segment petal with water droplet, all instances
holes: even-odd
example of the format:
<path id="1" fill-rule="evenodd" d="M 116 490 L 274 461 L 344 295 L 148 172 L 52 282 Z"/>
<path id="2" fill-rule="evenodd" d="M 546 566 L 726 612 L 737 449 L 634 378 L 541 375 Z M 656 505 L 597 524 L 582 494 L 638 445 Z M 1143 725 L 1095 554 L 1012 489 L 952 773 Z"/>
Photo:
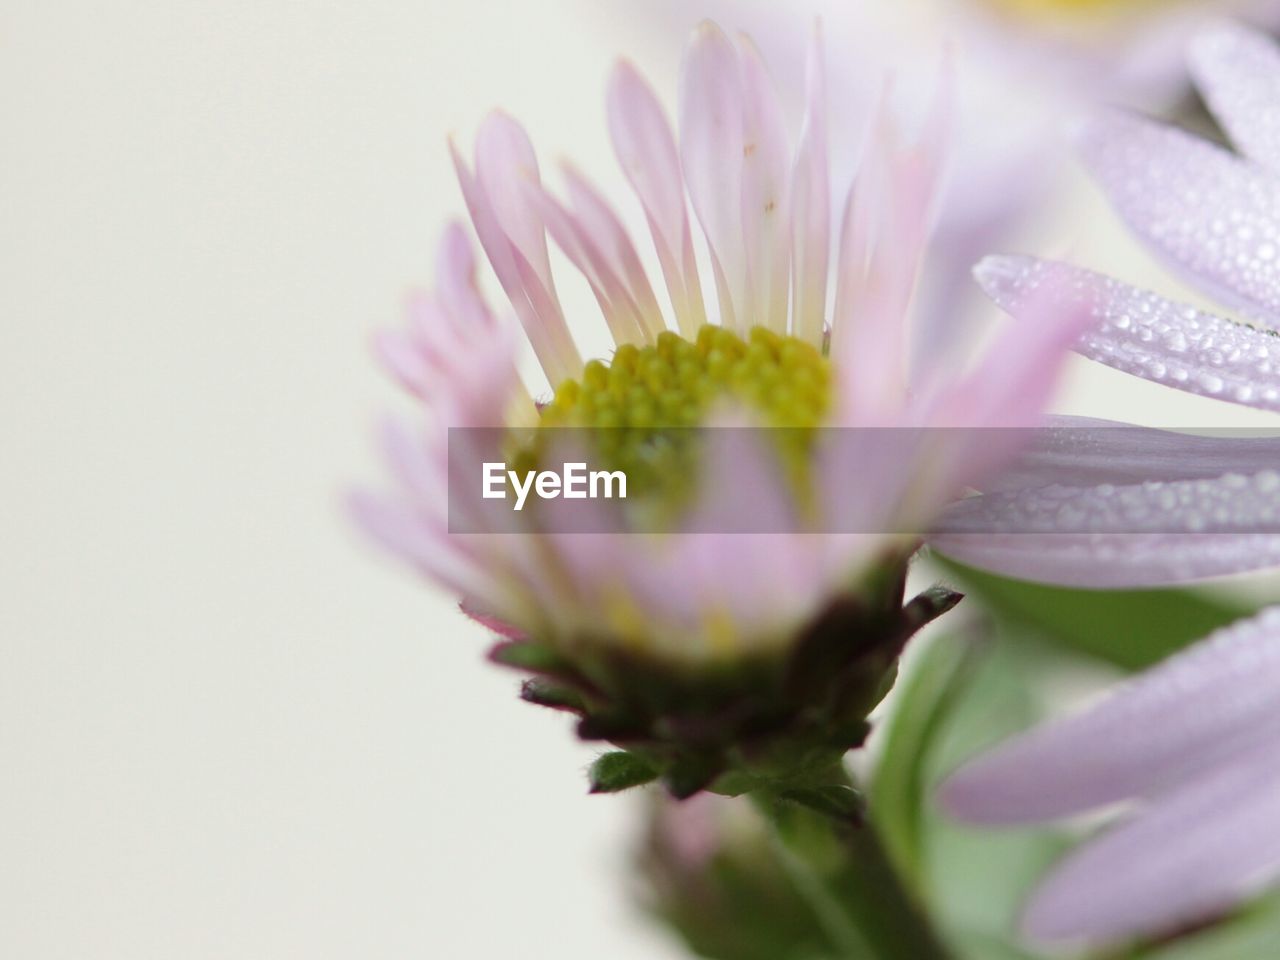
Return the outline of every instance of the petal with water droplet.
<path id="1" fill-rule="evenodd" d="M 1085 486 L 1215 478 L 1230 472 L 1252 474 L 1267 470 L 1280 470 L 1280 432 L 1258 437 L 1240 437 L 1221 435 L 1193 435 L 1100 419 L 1065 416 L 1050 417 L 1044 427 L 1033 432 L 1028 447 L 1016 462 L 993 476 L 981 488 L 988 493 L 1054 485 Z"/>
<path id="2" fill-rule="evenodd" d="M 1214 115 L 1222 124 L 1240 150 L 1256 162 L 1273 170 L 1280 170 L 1280 52 L 1273 41 L 1263 33 L 1230 23 L 1223 23 L 1198 35 L 1191 47 L 1189 64 L 1197 85 Z"/>
<path id="3" fill-rule="evenodd" d="M 1273 331 L 1209 314 L 1094 272 L 1063 263 L 1022 256 L 995 256 L 981 261 L 974 274 L 991 299 L 1018 319 L 1036 320 L 1035 305 L 1047 295 L 1060 302 L 1077 302 L 1091 311 L 1096 322 L 1075 348 L 1082 355 L 1112 367 L 1170 387 L 1255 408 L 1280 411 L 1280 337 Z"/>
<path id="4" fill-rule="evenodd" d="M 1157 935 L 1220 916 L 1280 877 L 1280 754 L 1268 744 L 1169 795 L 1127 823 L 1080 848 L 1051 872 L 1034 894 L 1021 925 L 1028 936 L 1038 941 L 1073 941 L 1097 944 Z"/>
<path id="5" fill-rule="evenodd" d="M 1176 128 L 1114 112 L 1095 120 L 1086 130 L 1081 141 L 1081 154 L 1117 211 L 1144 241 L 1179 269 L 1194 285 L 1231 306 L 1248 307 L 1280 317 L 1280 179 L 1215 145 Z"/>
<path id="6" fill-rule="evenodd" d="M 1024 733 L 967 763 L 942 784 L 939 801 L 950 814 L 967 822 L 989 824 L 1029 823 L 1053 819 L 1135 797 L 1154 794 L 1260 743 L 1271 741 L 1280 725 L 1280 608 L 1273 607 L 1254 617 L 1228 626 L 1119 687 L 1091 708 Z"/>

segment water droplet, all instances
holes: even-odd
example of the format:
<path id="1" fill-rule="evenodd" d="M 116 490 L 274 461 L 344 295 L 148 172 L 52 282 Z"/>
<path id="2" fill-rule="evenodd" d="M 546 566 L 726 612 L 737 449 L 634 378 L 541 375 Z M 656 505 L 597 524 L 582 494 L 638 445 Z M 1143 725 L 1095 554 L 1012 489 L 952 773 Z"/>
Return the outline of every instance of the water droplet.
<path id="1" fill-rule="evenodd" d="M 1221 392 L 1224 386 L 1223 378 L 1207 373 L 1202 373 L 1198 379 L 1200 385 L 1205 392 L 1211 394 L 1217 394 Z"/>

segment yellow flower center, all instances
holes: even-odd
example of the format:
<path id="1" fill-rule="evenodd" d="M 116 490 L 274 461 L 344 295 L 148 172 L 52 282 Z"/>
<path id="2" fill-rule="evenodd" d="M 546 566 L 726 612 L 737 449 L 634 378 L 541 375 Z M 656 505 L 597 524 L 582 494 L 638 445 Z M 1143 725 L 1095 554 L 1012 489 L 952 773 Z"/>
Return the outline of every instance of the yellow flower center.
<path id="1" fill-rule="evenodd" d="M 785 469 L 796 482 L 804 480 L 815 428 L 823 422 L 832 402 L 830 364 L 821 351 L 805 341 L 756 327 L 745 338 L 722 327 L 705 325 L 691 342 L 672 332 L 663 332 L 652 345 L 619 347 L 610 362 L 589 361 L 580 380 L 566 380 L 557 386 L 553 399 L 541 409 L 540 427 L 585 428 L 595 467 L 623 471 L 628 479 L 628 497 L 661 507 L 663 518 L 687 502 L 698 473 L 693 431 L 719 402 L 736 402 L 758 417 L 762 426 L 781 428 L 772 435 Z M 544 456 L 545 435 L 536 430 L 526 436 L 513 459 L 517 470 L 535 469 Z"/>
<path id="2" fill-rule="evenodd" d="M 1017 14 L 1038 17 L 1042 19 L 1089 17 L 1095 18 L 1107 15 L 1122 15 L 1162 6 L 1169 7 L 1179 0 L 988 0 L 991 4 L 1000 9 Z"/>

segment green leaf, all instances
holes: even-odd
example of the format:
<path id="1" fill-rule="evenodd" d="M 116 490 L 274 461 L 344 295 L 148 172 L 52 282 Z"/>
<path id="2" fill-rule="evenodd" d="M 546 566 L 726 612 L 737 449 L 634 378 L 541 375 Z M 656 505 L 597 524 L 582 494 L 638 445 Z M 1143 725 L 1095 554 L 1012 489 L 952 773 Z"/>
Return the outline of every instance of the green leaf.
<path id="1" fill-rule="evenodd" d="M 1255 611 L 1244 601 L 1185 590 L 1082 590 L 1009 579 L 961 565 L 935 554 L 935 559 L 994 615 L 1032 629 L 1048 640 L 1130 670 L 1144 669 L 1211 632 Z"/>
<path id="2" fill-rule="evenodd" d="M 883 732 L 883 749 L 871 785 L 871 808 L 881 835 L 895 866 L 918 892 L 923 884 L 922 830 L 927 801 L 926 762 L 946 718 L 965 689 L 979 655 L 979 647 L 968 638 L 956 634 L 936 637 L 925 649 L 895 693 L 894 707 Z"/>
<path id="3" fill-rule="evenodd" d="M 921 841 L 926 893 L 934 916 L 962 950 L 966 960 L 992 960 L 1025 956 L 1017 944 L 1016 922 L 1026 897 L 1047 868 L 1069 847 L 1070 837 L 1058 826 L 1023 829 L 982 829 L 951 821 L 933 802 L 938 782 L 980 751 L 1039 721 L 1044 709 L 1043 684 L 1079 658 L 1010 627 L 997 630 L 976 660 L 958 695 L 950 699 L 920 774 L 924 787 Z"/>
<path id="4" fill-rule="evenodd" d="M 627 751 L 613 751 L 602 755 L 595 760 L 589 770 L 590 789 L 592 793 L 608 793 L 617 792 L 650 782 L 657 778 L 659 771 L 645 759 Z"/>

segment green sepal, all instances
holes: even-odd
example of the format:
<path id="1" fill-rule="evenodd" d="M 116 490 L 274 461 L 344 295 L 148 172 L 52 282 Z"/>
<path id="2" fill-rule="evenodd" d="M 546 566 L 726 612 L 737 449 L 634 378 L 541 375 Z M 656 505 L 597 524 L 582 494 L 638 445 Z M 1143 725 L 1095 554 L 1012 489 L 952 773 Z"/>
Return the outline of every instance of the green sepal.
<path id="1" fill-rule="evenodd" d="M 951 610 L 964 599 L 964 594 L 944 584 L 936 584 L 919 594 L 904 606 L 902 613 L 903 628 L 910 636 L 929 623 Z"/>
<path id="2" fill-rule="evenodd" d="M 778 801 L 797 804 L 838 822 L 850 825 L 860 824 L 864 818 L 865 806 L 862 795 L 851 786 L 840 784 L 831 784 L 816 787 L 787 790 L 778 795 Z"/>
<path id="3" fill-rule="evenodd" d="M 498 643 L 491 648 L 488 655 L 490 660 L 497 664 L 534 673 L 549 675 L 557 675 L 573 672 L 572 667 L 560 654 L 546 644 L 530 640 L 512 640 Z"/>
<path id="4" fill-rule="evenodd" d="M 606 740 L 615 741 L 632 741 L 648 739 L 648 731 L 642 722 L 627 714 L 617 714 L 600 711 L 587 714 L 579 721 L 576 732 L 580 739 L 588 741 Z"/>
<path id="5" fill-rule="evenodd" d="M 872 729 L 871 723 L 865 719 L 856 719 L 834 729 L 828 741 L 830 747 L 845 750 L 857 749 L 864 745 Z"/>
<path id="6" fill-rule="evenodd" d="M 587 705 L 581 693 L 571 687 L 541 678 L 534 678 L 523 681 L 521 685 L 520 698 L 531 703 L 555 709 L 565 710 L 581 714 L 587 710 Z"/>
<path id="7" fill-rule="evenodd" d="M 721 772 L 723 767 L 718 758 L 693 754 L 678 757 L 668 768 L 663 775 L 663 780 L 670 794 L 677 799 L 686 799 L 708 787 Z"/>
<path id="8" fill-rule="evenodd" d="M 658 777 L 659 772 L 648 760 L 628 751 L 613 751 L 602 755 L 593 762 L 588 773 L 591 793 L 614 793 L 651 782 Z"/>

